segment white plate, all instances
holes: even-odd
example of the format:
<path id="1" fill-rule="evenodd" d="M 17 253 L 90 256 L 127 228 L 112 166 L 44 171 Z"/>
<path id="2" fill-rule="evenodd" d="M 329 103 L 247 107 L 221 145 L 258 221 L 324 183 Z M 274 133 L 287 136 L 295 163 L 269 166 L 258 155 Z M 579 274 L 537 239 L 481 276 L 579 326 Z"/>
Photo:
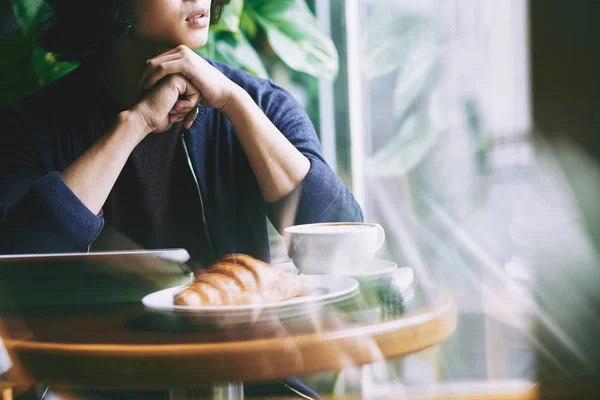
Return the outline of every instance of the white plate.
<path id="1" fill-rule="evenodd" d="M 302 275 L 301 277 L 306 283 L 314 288 L 311 294 L 297 297 L 289 300 L 274 303 L 245 305 L 211 306 L 181 306 L 173 304 L 174 295 L 185 286 L 179 286 L 166 289 L 147 295 L 142 299 L 142 303 L 149 309 L 163 312 L 192 314 L 196 316 L 201 315 L 212 316 L 216 315 L 223 316 L 231 315 L 238 316 L 245 314 L 255 315 L 264 311 L 276 311 L 301 308 L 307 304 L 321 304 L 349 296 L 358 290 L 359 285 L 357 281 L 351 278 L 320 275 Z"/>
<path id="2" fill-rule="evenodd" d="M 374 279 L 389 276 L 398 270 L 398 266 L 395 262 L 379 259 L 374 259 L 364 271 L 347 273 L 348 274 L 338 275 L 358 279 Z M 276 266 L 287 271 L 296 273 L 297 269 L 291 261 L 278 264 Z M 322 275 L 326 277 L 330 275 Z"/>

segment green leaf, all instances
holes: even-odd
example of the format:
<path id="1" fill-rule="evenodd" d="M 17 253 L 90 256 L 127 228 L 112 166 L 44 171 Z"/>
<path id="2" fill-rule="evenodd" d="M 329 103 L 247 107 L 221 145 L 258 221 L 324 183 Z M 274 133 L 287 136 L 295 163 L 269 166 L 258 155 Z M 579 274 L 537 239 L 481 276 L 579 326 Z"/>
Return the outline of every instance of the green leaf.
<path id="1" fill-rule="evenodd" d="M 26 35 L 32 34 L 39 23 L 46 15 L 42 0 L 13 0 L 13 11 L 22 28 Z"/>
<path id="2" fill-rule="evenodd" d="M 231 2 L 224 7 L 221 17 L 218 23 L 211 27 L 211 30 L 215 32 L 230 32 L 235 33 L 239 32 L 240 22 L 242 11 L 244 7 L 244 0 L 231 0 Z"/>
<path id="3" fill-rule="evenodd" d="M 345 379 L 344 370 L 340 370 L 335 373 L 332 385 L 332 396 L 337 397 L 344 395 L 345 391 Z"/>
<path id="4" fill-rule="evenodd" d="M 243 33 L 234 34 L 227 32 L 218 32 L 212 35 L 207 44 L 203 47 L 195 50 L 196 53 L 202 56 L 246 71 L 263 78 L 270 78 L 259 55 Z"/>
<path id="5" fill-rule="evenodd" d="M 361 41 L 361 52 L 364 56 L 362 64 L 367 79 L 371 79 L 394 71 L 405 64 L 410 55 L 422 48 L 430 49 L 436 44 L 434 24 L 429 16 L 414 10 L 408 10 L 398 5 L 391 7 L 387 1 L 373 10 L 368 16 L 366 24 L 366 31 Z"/>
<path id="6" fill-rule="evenodd" d="M 390 176 L 405 175 L 420 162 L 431 149 L 435 143 L 441 131 L 432 128 L 429 123 L 426 111 L 422 109 L 408 116 L 403 122 L 398 132 L 376 152 L 368 163 L 368 172 L 369 176 Z"/>
<path id="7" fill-rule="evenodd" d="M 401 68 L 397 77 L 393 101 L 393 115 L 396 120 L 402 120 L 419 98 L 428 94 L 429 88 L 434 82 L 437 70 L 438 58 L 435 48 L 425 46 L 415 50 L 405 58 L 406 62 Z"/>
<path id="8" fill-rule="evenodd" d="M 246 34 L 248 38 L 252 40 L 256 37 L 257 30 L 257 26 L 255 22 L 247 11 L 244 11 L 241 16 L 240 23 L 240 27 L 242 31 Z"/>
<path id="9" fill-rule="evenodd" d="M 239 68 L 265 79 L 269 77 L 264 65 L 257 52 L 252 46 L 244 34 L 241 31 L 237 36 L 237 40 L 232 34 L 219 34 L 215 44 L 216 49 L 215 54 L 215 60 L 225 63 L 234 67 Z"/>
<path id="10" fill-rule="evenodd" d="M 0 53 L 2 57 L 0 60 L 0 86 L 0 105 L 5 105 L 29 93 L 38 87 L 36 78 L 34 72 L 30 66 L 31 52 L 32 44 L 30 38 L 24 36 L 22 31 L 11 32 L 0 36 Z"/>
<path id="11" fill-rule="evenodd" d="M 212 46 L 212 44 L 208 43 L 206 45 L 200 48 L 194 49 L 194 52 L 203 57 L 210 58 L 211 58 L 210 55 L 209 46 Z"/>
<path id="12" fill-rule="evenodd" d="M 332 40 L 322 32 L 317 21 L 304 0 L 248 0 L 251 6 L 250 14 L 265 32 L 270 45 L 279 58 L 291 69 L 307 73 L 311 75 L 331 80 L 335 78 L 338 70 L 338 55 Z"/>
<path id="13" fill-rule="evenodd" d="M 372 176 L 406 175 L 421 163 L 439 141 L 440 135 L 448 130 L 448 126 L 453 119 L 448 111 L 447 104 L 443 105 L 440 92 L 437 88 L 440 84 L 439 69 L 440 49 L 435 37 L 434 22 L 426 10 L 418 8 L 406 8 L 400 5 L 387 3 L 385 7 L 381 6 L 372 10 L 367 19 L 367 31 L 361 44 L 364 73 L 367 79 L 374 79 L 386 74 L 397 71 L 393 100 L 393 119 L 399 126 L 393 136 L 377 149 L 369 163 L 368 170 Z"/>
<path id="14" fill-rule="evenodd" d="M 40 86 L 44 86 L 65 75 L 73 70 L 77 66 L 74 64 L 57 61 L 52 53 L 49 53 L 37 46 L 33 48 L 32 57 L 33 68 Z"/>

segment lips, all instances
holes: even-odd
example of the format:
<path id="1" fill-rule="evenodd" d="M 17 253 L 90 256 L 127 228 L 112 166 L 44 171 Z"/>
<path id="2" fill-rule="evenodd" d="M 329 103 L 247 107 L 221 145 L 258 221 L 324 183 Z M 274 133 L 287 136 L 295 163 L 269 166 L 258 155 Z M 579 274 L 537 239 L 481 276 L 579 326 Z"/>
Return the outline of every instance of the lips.
<path id="1" fill-rule="evenodd" d="M 209 12 L 209 11 L 210 10 L 202 8 L 204 9 L 199 9 L 195 10 L 189 14 L 185 21 L 189 23 L 197 23 L 201 21 L 203 19 L 208 18 Z"/>

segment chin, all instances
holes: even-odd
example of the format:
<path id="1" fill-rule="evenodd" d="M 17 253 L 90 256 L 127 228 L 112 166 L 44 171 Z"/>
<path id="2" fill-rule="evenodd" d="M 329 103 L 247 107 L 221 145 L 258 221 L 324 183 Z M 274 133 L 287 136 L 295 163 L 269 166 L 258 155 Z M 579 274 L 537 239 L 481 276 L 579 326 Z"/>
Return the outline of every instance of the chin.
<path id="1" fill-rule="evenodd" d="M 203 47 L 207 44 L 208 40 L 208 30 L 205 32 L 199 33 L 182 38 L 183 40 L 180 41 L 180 43 L 192 49 L 197 49 Z"/>
<path id="2" fill-rule="evenodd" d="M 205 41 L 198 41 L 190 43 L 184 43 L 186 46 L 193 50 L 196 50 L 203 47 L 207 44 L 207 43 L 206 39 Z"/>

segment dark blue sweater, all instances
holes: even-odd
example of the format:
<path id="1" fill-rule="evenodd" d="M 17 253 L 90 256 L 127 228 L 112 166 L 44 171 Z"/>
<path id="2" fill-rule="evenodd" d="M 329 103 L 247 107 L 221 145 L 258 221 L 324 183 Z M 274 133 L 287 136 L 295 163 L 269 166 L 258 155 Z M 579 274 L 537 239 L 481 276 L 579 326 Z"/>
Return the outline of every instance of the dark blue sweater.
<path id="1" fill-rule="evenodd" d="M 265 216 L 269 217 L 279 232 L 288 225 L 335 221 L 362 221 L 362 211 L 349 190 L 326 163 L 313 126 L 302 108 L 286 91 L 271 82 L 218 63 L 211 62 L 214 66 L 249 93 L 260 108 L 297 149 L 311 161 L 311 167 L 307 176 L 298 188 L 284 199 L 273 204 L 266 204 L 233 127 L 222 112 L 202 107 L 197 119 L 185 137 L 203 201 L 207 228 L 202 234 L 208 235 L 216 257 L 231 253 L 242 252 L 265 260 L 269 260 L 269 243 Z M 109 127 L 97 124 L 100 104 L 93 91 L 86 90 L 92 77 L 84 67 L 0 111 L 0 254 L 86 251 L 103 229 L 104 221 L 89 210 L 63 182 L 60 173 L 91 146 Z M 198 208 L 188 211 L 196 214 L 201 212 L 199 196 Z"/>

